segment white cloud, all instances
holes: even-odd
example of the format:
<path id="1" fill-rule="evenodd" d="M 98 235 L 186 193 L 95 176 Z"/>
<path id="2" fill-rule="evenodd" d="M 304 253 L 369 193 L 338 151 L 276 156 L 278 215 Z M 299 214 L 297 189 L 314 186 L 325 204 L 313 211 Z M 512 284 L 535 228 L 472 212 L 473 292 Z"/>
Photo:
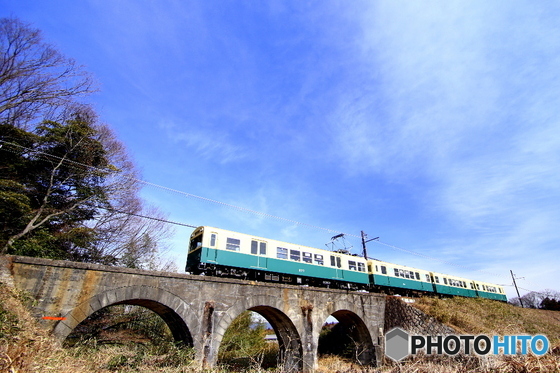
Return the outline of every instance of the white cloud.
<path id="1" fill-rule="evenodd" d="M 447 242 L 434 242 L 436 255 L 481 266 L 494 262 L 501 263 L 501 272 L 521 258 L 527 261 L 527 271 L 540 270 L 549 264 L 542 261 L 550 252 L 558 251 L 560 217 L 560 120 L 556 109 L 560 106 L 560 72 L 557 67 L 560 60 L 560 29 L 543 7 L 535 8 L 533 3 L 458 3 L 450 2 L 410 3 L 380 2 L 362 15 L 363 35 L 354 44 L 356 75 L 362 78 L 360 85 L 346 91 L 340 97 L 331 119 L 336 155 L 350 174 L 381 178 L 406 185 L 418 192 L 415 197 L 425 209 L 451 222 L 453 229 L 449 229 Z M 429 180 L 427 187 L 414 185 L 418 176 Z"/>

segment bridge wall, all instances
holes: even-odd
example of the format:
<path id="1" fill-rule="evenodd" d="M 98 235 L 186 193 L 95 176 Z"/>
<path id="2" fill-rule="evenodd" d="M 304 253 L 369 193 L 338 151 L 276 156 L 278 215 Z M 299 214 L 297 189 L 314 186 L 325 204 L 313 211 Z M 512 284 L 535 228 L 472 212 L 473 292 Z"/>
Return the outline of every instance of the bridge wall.
<path id="1" fill-rule="evenodd" d="M 19 289 L 27 291 L 35 300 L 32 311 L 35 317 L 56 336 L 61 340 L 67 337 L 74 328 L 94 312 L 107 306 L 118 304 L 132 304 L 144 306 L 159 314 L 169 326 L 175 339 L 193 346 L 197 352 L 197 360 L 209 366 L 215 365 L 217 353 L 224 333 L 233 320 L 245 310 L 252 310 L 264 316 L 276 331 L 282 355 L 282 363 L 287 371 L 314 371 L 317 367 L 317 350 L 319 333 L 329 315 L 333 315 L 348 327 L 356 344 L 356 352 L 359 361 L 365 364 L 379 364 L 382 354 L 379 342 L 384 327 L 385 298 L 380 295 L 339 290 L 311 288 L 237 280 L 128 269 L 81 263 L 12 256 L 0 257 L 0 279 L 5 282 L 11 282 Z"/>

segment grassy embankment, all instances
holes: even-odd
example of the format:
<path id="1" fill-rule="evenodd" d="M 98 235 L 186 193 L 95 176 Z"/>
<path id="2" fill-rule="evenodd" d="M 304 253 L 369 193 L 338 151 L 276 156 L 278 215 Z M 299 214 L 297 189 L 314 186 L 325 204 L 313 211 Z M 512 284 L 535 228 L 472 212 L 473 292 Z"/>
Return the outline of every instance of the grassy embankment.
<path id="1" fill-rule="evenodd" d="M 163 342 L 153 343 L 97 344 L 92 340 L 71 348 L 62 348 L 33 319 L 24 304 L 29 301 L 25 296 L 0 283 L 0 372 L 158 372 L 172 373 L 187 372 L 211 373 L 232 372 L 232 366 L 219 367 L 210 371 L 201 369 L 192 360 L 192 351 L 175 348 L 172 344 Z M 560 372 L 560 312 L 524 309 L 497 302 L 457 298 L 444 300 L 426 298 L 416 302 L 415 306 L 462 333 L 495 335 L 518 334 L 546 334 L 551 342 L 551 352 L 542 357 L 522 356 L 481 358 L 473 357 L 421 357 L 399 364 L 390 361 L 382 368 L 361 367 L 334 356 L 321 357 L 319 371 L 323 373 L 346 372 L 397 372 L 401 373 L 440 372 L 491 372 L 495 373 L 516 372 Z M 251 372 L 264 371 L 255 364 Z"/>

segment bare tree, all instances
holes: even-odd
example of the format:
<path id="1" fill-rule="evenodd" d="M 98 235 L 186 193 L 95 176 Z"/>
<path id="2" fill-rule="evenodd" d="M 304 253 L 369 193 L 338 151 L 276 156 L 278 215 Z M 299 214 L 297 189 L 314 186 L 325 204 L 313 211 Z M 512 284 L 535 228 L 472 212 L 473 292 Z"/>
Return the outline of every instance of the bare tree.
<path id="1" fill-rule="evenodd" d="M 35 29 L 15 18 L 0 18 L 0 123 L 9 123 L 22 128 L 28 128 L 32 121 L 38 118 L 42 119 L 54 115 L 57 111 L 75 101 L 78 96 L 88 94 L 94 91 L 92 78 L 73 60 L 65 57 L 52 46 L 44 42 L 40 31 Z"/>
<path id="2" fill-rule="evenodd" d="M 532 291 L 524 295 L 520 299 L 516 297 L 509 300 L 508 303 L 512 304 L 516 306 L 521 306 L 521 301 L 525 308 L 540 308 L 542 302 L 545 298 L 554 299 L 560 299 L 560 292 L 555 290 L 550 289 L 546 289 L 542 291 Z"/>
<path id="3" fill-rule="evenodd" d="M 97 248 L 108 258 L 115 258 L 115 262 L 106 264 L 122 265 L 127 267 L 175 271 L 174 264 L 161 258 L 166 249 L 164 242 L 173 233 L 170 225 L 164 222 L 166 217 L 155 207 L 146 206 L 139 196 L 141 185 L 138 172 L 123 144 L 116 137 L 108 126 L 101 125 L 98 129 L 98 139 L 104 146 L 108 158 L 111 162 L 112 173 L 105 178 L 104 187 L 108 196 L 108 206 L 99 213 L 90 225 L 97 232 L 98 240 Z"/>

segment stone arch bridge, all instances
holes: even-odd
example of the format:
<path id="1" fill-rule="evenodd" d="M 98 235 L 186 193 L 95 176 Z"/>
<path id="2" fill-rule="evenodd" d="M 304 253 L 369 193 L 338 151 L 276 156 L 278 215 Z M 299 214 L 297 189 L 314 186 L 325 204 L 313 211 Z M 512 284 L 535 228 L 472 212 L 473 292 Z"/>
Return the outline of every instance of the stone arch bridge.
<path id="1" fill-rule="evenodd" d="M 207 366 L 212 366 L 216 363 L 218 349 L 224 333 L 233 320 L 245 310 L 251 310 L 263 316 L 275 330 L 280 348 L 280 362 L 286 371 L 300 371 L 311 372 L 317 368 L 317 352 L 319 333 L 327 318 L 332 315 L 348 329 L 355 344 L 356 359 L 363 364 L 379 364 L 382 354 L 380 342 L 384 324 L 385 297 L 381 295 L 330 289 L 323 289 L 170 273 L 128 269 L 83 263 L 14 256 L 2 256 L 0 260 L 0 281 L 10 282 L 17 288 L 28 292 L 35 300 L 32 310 L 34 316 L 58 338 L 63 341 L 76 326 L 96 311 L 111 305 L 127 304 L 144 306 L 158 314 L 168 325 L 175 339 L 193 347 L 196 352 L 196 359 Z"/>

